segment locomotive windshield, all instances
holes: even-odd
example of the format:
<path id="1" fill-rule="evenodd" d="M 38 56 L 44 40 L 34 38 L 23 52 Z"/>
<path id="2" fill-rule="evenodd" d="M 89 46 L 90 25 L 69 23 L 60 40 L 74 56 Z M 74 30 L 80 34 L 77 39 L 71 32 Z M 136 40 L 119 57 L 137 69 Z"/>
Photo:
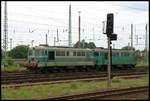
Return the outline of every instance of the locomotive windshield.
<path id="1" fill-rule="evenodd" d="M 32 50 L 29 50 L 29 56 L 32 56 Z"/>
<path id="2" fill-rule="evenodd" d="M 94 52 L 94 56 L 99 56 L 99 52 Z"/>

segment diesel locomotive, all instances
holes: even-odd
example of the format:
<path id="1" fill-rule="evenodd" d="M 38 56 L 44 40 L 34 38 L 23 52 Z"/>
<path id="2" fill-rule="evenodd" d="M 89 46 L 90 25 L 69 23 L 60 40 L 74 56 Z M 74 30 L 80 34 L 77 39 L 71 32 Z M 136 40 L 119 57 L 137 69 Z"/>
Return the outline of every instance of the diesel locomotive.
<path id="1" fill-rule="evenodd" d="M 28 54 L 28 60 L 26 64 L 27 69 L 32 71 L 36 71 L 45 72 L 45 71 L 49 72 L 55 70 L 59 71 L 64 70 L 70 70 L 68 69 L 77 70 L 85 70 L 89 71 L 92 70 L 96 70 L 107 69 L 107 65 L 108 59 L 107 60 L 108 54 L 108 50 L 103 48 L 90 49 L 86 48 L 76 48 L 62 47 L 44 46 L 40 45 L 42 46 L 37 46 L 29 49 Z M 135 64 L 136 66 L 136 61 L 135 52 L 130 50 L 126 50 L 114 49 L 112 51 L 112 67 L 115 68 L 123 67 L 128 68 L 134 68 Z"/>

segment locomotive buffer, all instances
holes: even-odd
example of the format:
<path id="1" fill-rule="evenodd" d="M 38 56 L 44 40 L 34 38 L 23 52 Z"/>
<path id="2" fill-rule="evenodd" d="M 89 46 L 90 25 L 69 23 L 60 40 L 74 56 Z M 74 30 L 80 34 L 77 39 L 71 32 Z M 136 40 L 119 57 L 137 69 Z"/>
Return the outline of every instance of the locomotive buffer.
<path id="1" fill-rule="evenodd" d="M 107 70 L 108 74 L 108 85 L 107 83 L 108 87 L 111 87 L 111 82 L 112 76 L 113 76 L 111 72 L 112 60 L 112 54 L 111 41 L 116 40 L 117 40 L 117 34 L 113 34 L 113 29 L 114 21 L 114 17 L 113 13 L 108 13 L 107 16 L 107 22 L 106 29 L 106 33 L 103 33 L 107 35 L 108 43 L 108 66 Z"/>

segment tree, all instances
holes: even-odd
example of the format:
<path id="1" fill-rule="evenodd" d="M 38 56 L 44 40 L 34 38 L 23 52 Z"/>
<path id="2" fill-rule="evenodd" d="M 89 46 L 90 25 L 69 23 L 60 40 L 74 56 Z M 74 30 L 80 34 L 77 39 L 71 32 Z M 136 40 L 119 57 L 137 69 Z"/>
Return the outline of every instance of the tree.
<path id="1" fill-rule="evenodd" d="M 9 51 L 8 55 L 14 59 L 16 59 L 27 58 L 28 53 L 28 49 L 29 47 L 25 45 L 21 45 L 17 46 L 10 51 Z"/>
<path id="2" fill-rule="evenodd" d="M 80 43 L 80 47 L 83 48 L 92 48 L 90 49 L 96 48 L 96 44 L 95 46 L 94 42 L 90 42 L 88 43 L 84 41 L 86 40 L 82 40 Z M 78 48 L 79 41 L 72 47 Z"/>
<path id="3" fill-rule="evenodd" d="M 122 47 L 122 49 L 127 50 L 131 50 L 135 51 L 135 48 L 134 48 L 130 46 L 124 46 L 126 47 Z"/>
<path id="4" fill-rule="evenodd" d="M 96 44 L 95 46 L 94 42 L 89 42 L 89 47 L 87 47 L 93 49 L 96 48 Z"/>

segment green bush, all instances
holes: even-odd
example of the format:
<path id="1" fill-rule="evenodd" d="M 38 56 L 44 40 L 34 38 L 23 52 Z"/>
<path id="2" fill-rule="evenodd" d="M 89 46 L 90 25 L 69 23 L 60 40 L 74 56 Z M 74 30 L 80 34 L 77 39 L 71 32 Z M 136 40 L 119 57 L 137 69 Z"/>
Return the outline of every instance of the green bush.
<path id="1" fill-rule="evenodd" d="M 8 65 L 13 65 L 14 63 L 14 59 L 13 61 L 12 57 L 8 57 L 6 58 L 7 60 Z M 2 64 L 3 66 L 5 62 L 3 58 L 1 62 Z"/>
<path id="2" fill-rule="evenodd" d="M 10 57 L 6 58 L 8 59 L 8 65 L 13 65 L 14 64 L 14 60 Z"/>
<path id="3" fill-rule="evenodd" d="M 25 63 L 23 62 L 17 62 L 13 63 L 17 66 L 19 65 L 20 67 L 24 67 L 25 65 Z"/>

